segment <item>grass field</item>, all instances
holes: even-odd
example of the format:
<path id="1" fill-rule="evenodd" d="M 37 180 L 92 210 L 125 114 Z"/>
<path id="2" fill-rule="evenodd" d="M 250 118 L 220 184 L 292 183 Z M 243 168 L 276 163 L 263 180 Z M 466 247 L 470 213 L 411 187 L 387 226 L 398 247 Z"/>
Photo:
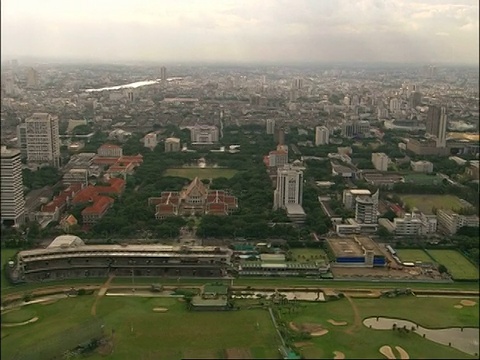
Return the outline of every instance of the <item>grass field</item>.
<path id="1" fill-rule="evenodd" d="M 458 252 L 454 250 L 428 250 L 431 256 L 440 264 L 444 265 L 448 270 L 454 279 L 477 280 L 479 279 L 479 269 L 466 259 L 463 255 Z"/>
<path id="2" fill-rule="evenodd" d="M 434 175 L 422 174 L 416 173 L 414 174 L 408 174 L 404 176 L 405 180 L 405 182 L 409 183 L 413 183 L 417 185 L 432 185 L 441 184 L 441 183 L 443 179 L 438 176 Z"/>
<path id="3" fill-rule="evenodd" d="M 171 176 L 187 178 L 191 180 L 198 176 L 201 179 L 208 179 L 224 177 L 228 179 L 234 176 L 237 172 L 237 170 L 225 168 L 170 168 L 166 170 L 164 176 Z"/>
<path id="4" fill-rule="evenodd" d="M 259 309 L 228 312 L 189 312 L 183 302 L 170 298 L 108 297 L 104 297 L 97 303 L 96 315 L 104 322 L 106 334 L 111 334 L 114 330 L 114 353 L 106 358 L 117 359 L 177 359 L 204 356 L 208 358 L 225 358 L 225 350 L 231 348 L 246 348 L 256 358 L 278 358 L 278 341 L 268 311 Z M 36 313 L 39 318 L 37 322 L 26 326 L 3 329 L 8 335 L 3 334 L 1 354 L 2 358 L 11 359 L 19 347 L 28 347 L 52 338 L 60 339 L 65 336 L 64 331 L 72 326 L 91 317 L 90 310 L 95 300 L 94 296 L 84 296 L 59 301 L 49 305 L 29 305 L 28 308 Z M 152 309 L 156 307 L 164 307 L 169 310 L 164 313 L 155 313 Z M 106 357 L 95 355 L 88 359 L 101 359 Z"/>
<path id="5" fill-rule="evenodd" d="M 295 248 L 290 250 L 292 254 L 293 260 L 293 261 L 300 262 L 311 262 L 319 260 L 322 260 L 326 258 L 326 254 L 324 250 L 323 249 L 311 248 Z"/>
<path id="6" fill-rule="evenodd" d="M 280 315 L 282 320 L 288 323 L 292 320 L 295 324 L 308 323 L 320 324 L 329 332 L 325 335 L 307 340 L 310 345 L 300 347 L 301 354 L 306 358 L 332 358 L 334 351 L 344 352 L 346 358 L 384 358 L 379 352 L 379 348 L 384 345 L 397 346 L 403 347 L 413 359 L 428 358 L 442 358 L 446 359 L 475 358 L 455 349 L 432 342 L 413 333 L 401 334 L 394 332 L 369 329 L 362 324 L 352 327 L 355 323 L 355 311 L 346 298 L 338 301 L 316 304 L 302 303 L 299 309 L 290 313 L 285 311 Z M 429 328 L 456 326 L 469 326 L 478 327 L 478 305 L 471 308 L 454 309 L 453 305 L 458 304 L 459 299 L 401 297 L 389 299 L 352 299 L 360 321 L 371 316 L 382 316 L 408 319 Z M 330 319 L 347 322 L 347 326 L 334 326 L 326 321 Z"/>
<path id="7" fill-rule="evenodd" d="M 411 208 L 415 207 L 425 214 L 429 215 L 433 214 L 432 208 L 441 209 L 453 209 L 451 210 L 459 209 L 464 207 L 461 202 L 459 198 L 453 195 L 412 195 L 402 195 L 401 200 Z"/>
<path id="8" fill-rule="evenodd" d="M 424 263 L 432 263 L 433 261 L 428 255 L 425 251 L 418 249 L 396 249 L 396 251 L 399 257 L 402 262 L 413 262 L 420 261 Z"/>

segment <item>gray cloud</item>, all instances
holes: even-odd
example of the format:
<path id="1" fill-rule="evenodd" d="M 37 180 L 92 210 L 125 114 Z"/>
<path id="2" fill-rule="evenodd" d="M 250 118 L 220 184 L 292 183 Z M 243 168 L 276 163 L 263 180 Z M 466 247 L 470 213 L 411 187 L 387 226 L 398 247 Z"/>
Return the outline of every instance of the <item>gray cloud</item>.
<path id="1" fill-rule="evenodd" d="M 2 56 L 33 56 L 109 60 L 208 61 L 344 61 L 440 62 L 479 63 L 479 21 L 478 15 L 479 5 L 477 1 L 433 0 L 402 1 L 386 0 L 247 0 L 243 1 L 219 0 L 136 1 L 112 0 L 74 2 L 57 0 L 4 0 L 2 4 Z"/>

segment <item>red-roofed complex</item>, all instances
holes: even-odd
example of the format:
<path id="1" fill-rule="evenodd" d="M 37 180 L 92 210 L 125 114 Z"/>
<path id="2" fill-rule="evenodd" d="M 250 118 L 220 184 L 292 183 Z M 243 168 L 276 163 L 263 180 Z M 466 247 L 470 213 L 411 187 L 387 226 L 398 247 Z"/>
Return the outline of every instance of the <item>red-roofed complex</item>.
<path id="1" fill-rule="evenodd" d="M 102 218 L 114 202 L 114 200 L 106 195 L 116 195 L 118 196 L 122 194 L 125 188 L 125 180 L 117 178 L 113 178 L 108 181 L 109 186 L 89 186 L 81 190 L 73 199 L 73 204 L 92 203 L 89 207 L 85 208 L 82 212 L 83 224 L 90 225 Z"/>
<path id="2" fill-rule="evenodd" d="M 180 192 L 162 192 L 161 197 L 149 198 L 148 204 L 156 206 L 156 219 L 162 219 L 168 216 L 203 214 L 220 215 L 228 215 L 238 208 L 237 198 L 228 194 L 222 190 L 210 190 L 196 177 L 191 183 Z"/>

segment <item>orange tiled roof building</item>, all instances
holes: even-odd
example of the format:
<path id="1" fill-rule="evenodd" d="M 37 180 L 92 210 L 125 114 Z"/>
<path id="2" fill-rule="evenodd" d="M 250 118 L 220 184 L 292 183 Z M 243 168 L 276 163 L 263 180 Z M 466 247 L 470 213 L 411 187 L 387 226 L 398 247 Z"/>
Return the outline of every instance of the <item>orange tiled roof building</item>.
<path id="1" fill-rule="evenodd" d="M 228 194 L 225 190 L 211 190 L 196 177 L 191 183 L 179 192 L 166 191 L 161 193 L 161 197 L 153 197 L 148 200 L 148 205 L 155 205 L 156 210 L 155 215 L 157 219 L 163 219 L 169 216 L 190 215 L 228 215 L 238 208 L 237 197 Z"/>

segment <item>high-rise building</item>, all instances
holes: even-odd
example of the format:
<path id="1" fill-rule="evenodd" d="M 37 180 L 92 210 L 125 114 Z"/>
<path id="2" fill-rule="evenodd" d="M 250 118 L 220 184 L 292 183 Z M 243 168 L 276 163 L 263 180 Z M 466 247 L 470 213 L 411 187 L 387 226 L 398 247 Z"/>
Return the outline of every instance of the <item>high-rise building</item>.
<path id="1" fill-rule="evenodd" d="M 295 78 L 292 84 L 292 88 L 297 89 L 302 89 L 303 87 L 303 79 L 299 78 Z"/>
<path id="2" fill-rule="evenodd" d="M 17 126 L 17 143 L 19 148 L 21 152 L 21 156 L 24 158 L 28 157 L 27 156 L 27 128 L 25 123 L 23 123 Z"/>
<path id="3" fill-rule="evenodd" d="M 384 172 L 388 170 L 388 166 L 389 160 L 388 156 L 384 153 L 372 153 L 372 155 L 371 160 L 376 170 Z"/>
<path id="4" fill-rule="evenodd" d="M 283 128 L 276 128 L 274 134 L 274 140 L 280 145 L 284 145 L 285 139 L 285 132 Z"/>
<path id="5" fill-rule="evenodd" d="M 167 138 L 165 141 L 165 152 L 176 152 L 180 151 L 180 139 L 178 138 Z"/>
<path id="6" fill-rule="evenodd" d="M 434 106 L 430 106 L 427 113 L 426 126 L 426 133 L 436 138 L 437 147 L 442 148 L 446 147 L 446 134 L 448 121 L 447 114 L 447 110 L 445 106 L 440 107 Z"/>
<path id="7" fill-rule="evenodd" d="M 275 120 L 273 119 L 267 119 L 266 122 L 266 133 L 272 135 L 270 134 L 274 134 L 275 130 Z"/>
<path id="8" fill-rule="evenodd" d="M 370 196 L 357 196 L 355 200 L 355 219 L 358 223 L 367 224 L 376 224 L 378 219 L 378 209 L 379 189 L 377 192 Z"/>
<path id="9" fill-rule="evenodd" d="M 30 118 L 25 119 L 26 129 L 27 155 L 27 161 L 31 163 L 42 164 L 48 164 L 55 167 L 60 167 L 60 144 L 58 118 L 47 113 L 35 113 Z"/>
<path id="10" fill-rule="evenodd" d="M 437 134 L 437 147 L 440 148 L 445 148 L 446 146 L 446 133 L 448 124 L 448 120 L 447 116 L 446 107 L 441 107 L 440 116 L 439 126 Z"/>
<path id="11" fill-rule="evenodd" d="M 389 102 L 390 107 L 390 111 L 392 112 L 396 112 L 400 111 L 401 107 L 401 105 L 400 100 L 396 98 L 392 98 L 391 100 L 390 98 L 390 104 Z"/>
<path id="12" fill-rule="evenodd" d="M 411 93 L 410 98 L 410 107 L 413 108 L 417 107 L 417 106 L 421 105 L 422 98 L 422 94 L 420 93 L 421 92 L 415 91 Z"/>
<path id="13" fill-rule="evenodd" d="M 35 69 L 31 68 L 29 68 L 27 72 L 27 88 L 34 89 L 38 88 L 39 86 L 39 77 L 38 73 Z"/>
<path id="14" fill-rule="evenodd" d="M 322 145 L 329 144 L 329 129 L 325 126 L 318 126 L 314 129 L 316 130 L 315 135 L 315 145 L 317 146 Z"/>
<path id="15" fill-rule="evenodd" d="M 2 145 L 0 154 L 1 160 L 1 164 L 0 181 L 1 185 L 0 198 L 0 208 L 1 224 L 17 226 L 23 224 L 25 211 L 25 201 L 23 193 L 21 154 L 19 150 L 9 149 Z"/>
<path id="16" fill-rule="evenodd" d="M 295 204 L 302 205 L 303 191 L 303 169 L 287 164 L 277 169 L 277 180 L 276 189 L 274 193 L 274 209 L 285 208 L 289 204 Z"/>
<path id="17" fill-rule="evenodd" d="M 160 70 L 161 74 L 160 74 L 161 76 L 160 77 L 162 82 L 166 82 L 167 80 L 167 71 L 166 67 L 162 66 Z"/>

